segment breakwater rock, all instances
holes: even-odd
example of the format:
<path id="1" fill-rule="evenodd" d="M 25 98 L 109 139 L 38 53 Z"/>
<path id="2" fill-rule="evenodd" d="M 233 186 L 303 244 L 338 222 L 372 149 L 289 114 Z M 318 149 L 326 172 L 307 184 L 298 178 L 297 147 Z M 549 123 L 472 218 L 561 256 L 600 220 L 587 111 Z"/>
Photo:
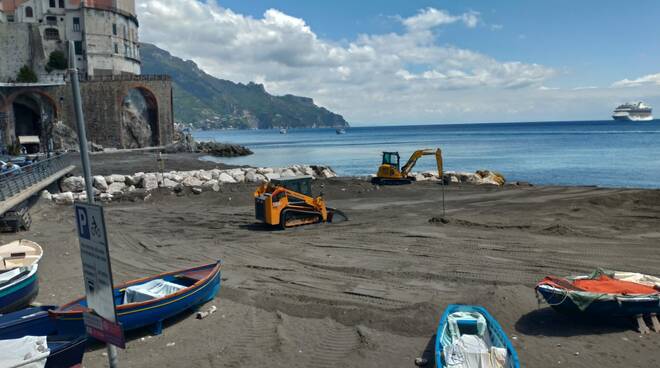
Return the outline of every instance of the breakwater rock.
<path id="1" fill-rule="evenodd" d="M 442 179 L 445 184 L 456 184 L 460 183 L 480 185 L 495 185 L 500 186 L 504 185 L 506 181 L 503 175 L 494 171 L 484 170 L 478 170 L 474 173 L 448 171 L 444 172 Z M 425 171 L 420 173 L 413 173 L 412 177 L 415 177 L 416 181 L 441 181 L 437 171 Z"/>
<path id="2" fill-rule="evenodd" d="M 338 176 L 330 167 L 319 165 L 295 165 L 284 168 L 245 168 L 180 171 L 173 171 L 162 173 L 147 173 L 141 172 L 130 175 L 121 175 L 93 176 L 94 197 L 102 201 L 110 201 L 123 198 L 132 199 L 147 198 L 150 192 L 159 188 L 164 188 L 178 193 L 187 188 L 193 193 L 199 194 L 203 191 L 219 191 L 222 185 L 238 183 L 259 183 L 281 178 L 300 176 L 310 176 L 314 178 L 332 178 Z M 83 201 L 87 199 L 84 179 L 80 176 L 73 176 L 63 179 L 60 183 L 61 193 L 50 194 L 44 190 L 42 197 L 51 199 L 59 204 L 70 204 L 77 200 Z"/>
<path id="3" fill-rule="evenodd" d="M 170 144 L 162 150 L 166 153 L 179 153 L 184 152 L 199 153 L 203 153 L 215 156 L 224 157 L 231 157 L 251 155 L 253 152 L 247 147 L 235 144 L 212 142 L 195 142 L 191 140 L 184 140 Z"/>

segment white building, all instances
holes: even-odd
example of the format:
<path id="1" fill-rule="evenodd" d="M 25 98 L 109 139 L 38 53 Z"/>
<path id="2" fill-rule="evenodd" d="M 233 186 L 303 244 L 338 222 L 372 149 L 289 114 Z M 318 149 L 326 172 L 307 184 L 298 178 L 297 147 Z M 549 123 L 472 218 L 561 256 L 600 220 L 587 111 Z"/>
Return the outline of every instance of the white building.
<path id="1" fill-rule="evenodd" d="M 69 41 L 74 41 L 76 54 L 78 58 L 78 66 L 82 73 L 91 76 L 129 74 L 140 75 L 140 65 L 138 35 L 138 23 L 135 11 L 135 0 L 0 0 L 0 55 L 7 55 L 0 58 L 0 83 L 15 78 L 21 66 L 28 65 L 41 77 L 48 78 L 50 74 L 64 73 L 46 67 L 50 54 L 55 51 L 67 53 L 66 46 Z"/>

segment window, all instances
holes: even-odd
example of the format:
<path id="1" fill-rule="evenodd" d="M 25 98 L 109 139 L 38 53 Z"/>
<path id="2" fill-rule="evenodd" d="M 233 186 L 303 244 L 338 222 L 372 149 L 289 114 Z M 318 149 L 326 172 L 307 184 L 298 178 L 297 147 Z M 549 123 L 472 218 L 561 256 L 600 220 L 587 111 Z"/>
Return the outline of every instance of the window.
<path id="1" fill-rule="evenodd" d="M 80 18 L 78 17 L 74 17 L 72 18 L 73 22 L 73 31 L 76 32 L 80 32 Z"/>
<path id="2" fill-rule="evenodd" d="M 54 8 L 56 7 L 56 1 L 54 0 L 49 0 L 49 7 Z"/>
<path id="3" fill-rule="evenodd" d="M 57 25 L 57 17 L 53 16 L 48 16 L 47 15 L 46 20 L 47 25 Z"/>
<path id="4" fill-rule="evenodd" d="M 14 15 L 7 15 L 7 21 L 10 22 L 14 22 Z"/>
<path id="5" fill-rule="evenodd" d="M 129 52 L 128 49 L 129 51 L 128 44 L 126 43 L 124 43 L 124 56 L 129 56 Z"/>
<path id="6" fill-rule="evenodd" d="M 116 37 L 117 33 L 117 26 L 116 24 L 112 24 L 112 31 L 113 35 L 115 35 Z"/>
<path id="7" fill-rule="evenodd" d="M 77 55 L 83 55 L 82 42 L 83 41 L 74 41 L 74 47 L 76 56 Z"/>
<path id="8" fill-rule="evenodd" d="M 53 28 L 47 28 L 46 30 L 45 28 L 44 36 L 46 40 L 59 40 L 59 32 L 57 29 Z"/>
<path id="9" fill-rule="evenodd" d="M 32 18 L 33 16 L 33 8 L 29 6 L 28 5 L 25 9 L 25 17 L 28 18 Z"/>
<path id="10" fill-rule="evenodd" d="M 122 25 L 122 31 L 124 40 L 125 39 L 127 38 L 127 30 L 125 25 Z"/>
<path id="11" fill-rule="evenodd" d="M 114 53 L 116 54 L 120 53 L 118 51 L 118 44 L 116 43 L 114 43 Z"/>
<path id="12" fill-rule="evenodd" d="M 64 0 L 59 0 L 59 8 L 65 8 L 65 5 Z"/>

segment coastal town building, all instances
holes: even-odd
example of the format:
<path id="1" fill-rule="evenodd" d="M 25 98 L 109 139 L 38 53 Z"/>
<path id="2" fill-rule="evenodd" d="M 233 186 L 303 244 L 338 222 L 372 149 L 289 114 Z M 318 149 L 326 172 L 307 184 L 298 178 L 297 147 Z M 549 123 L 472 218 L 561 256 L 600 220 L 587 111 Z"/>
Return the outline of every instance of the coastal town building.
<path id="1" fill-rule="evenodd" d="M 53 148 L 66 148 L 66 132 L 74 127 L 71 93 L 67 81 L 67 61 L 69 40 L 73 42 L 81 83 L 89 140 L 105 146 L 127 148 L 166 144 L 172 141 L 173 121 L 171 79 L 167 76 L 141 75 L 140 47 L 138 39 L 138 21 L 135 9 L 135 0 L 0 0 L 0 148 L 14 147 L 28 141 L 34 143 L 31 149 L 43 151 Z"/>

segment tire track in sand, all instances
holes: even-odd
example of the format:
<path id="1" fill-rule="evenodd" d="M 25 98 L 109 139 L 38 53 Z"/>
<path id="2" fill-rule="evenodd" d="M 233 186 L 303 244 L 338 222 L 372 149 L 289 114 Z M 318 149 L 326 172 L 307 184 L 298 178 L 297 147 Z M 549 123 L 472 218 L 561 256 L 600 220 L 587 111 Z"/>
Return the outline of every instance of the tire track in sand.
<path id="1" fill-rule="evenodd" d="M 309 356 L 309 362 L 304 366 L 316 368 L 328 368 L 339 367 L 345 364 L 347 356 L 360 348 L 360 338 L 355 328 L 343 326 L 332 320 L 333 325 L 328 328 L 323 334 L 324 337 Z"/>

